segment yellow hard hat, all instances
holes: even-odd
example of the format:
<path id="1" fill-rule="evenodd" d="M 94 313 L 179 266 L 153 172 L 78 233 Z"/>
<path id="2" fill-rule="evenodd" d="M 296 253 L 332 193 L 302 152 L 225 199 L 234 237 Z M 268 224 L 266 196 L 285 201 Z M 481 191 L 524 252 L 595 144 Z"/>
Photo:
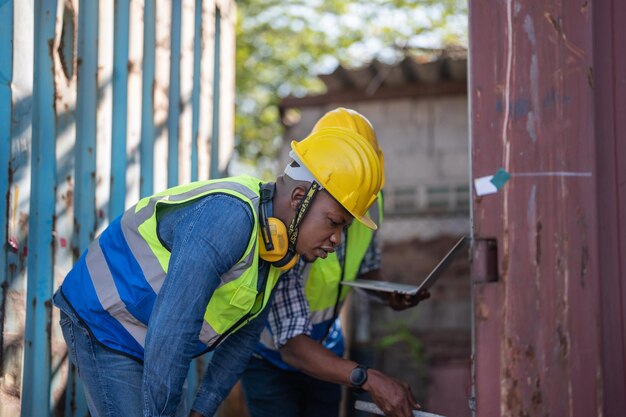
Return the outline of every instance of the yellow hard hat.
<path id="1" fill-rule="evenodd" d="M 383 173 L 382 185 L 384 186 L 385 179 L 384 174 L 384 156 L 382 150 L 379 145 L 377 140 L 377 136 L 373 127 L 369 120 L 362 114 L 354 110 L 341 107 L 339 107 L 324 114 L 318 121 L 313 128 L 311 133 L 315 132 L 320 129 L 331 127 L 337 127 L 349 129 L 366 139 L 374 148 L 380 160 Z"/>
<path id="2" fill-rule="evenodd" d="M 382 185 L 382 168 L 379 159 L 372 146 L 360 135 L 349 129 L 336 127 L 320 128 L 299 142 L 291 141 L 291 148 L 301 162 L 310 172 L 318 183 L 324 188 L 356 219 L 372 230 L 376 230 L 377 226 L 367 215 L 368 208 L 375 202 Z"/>

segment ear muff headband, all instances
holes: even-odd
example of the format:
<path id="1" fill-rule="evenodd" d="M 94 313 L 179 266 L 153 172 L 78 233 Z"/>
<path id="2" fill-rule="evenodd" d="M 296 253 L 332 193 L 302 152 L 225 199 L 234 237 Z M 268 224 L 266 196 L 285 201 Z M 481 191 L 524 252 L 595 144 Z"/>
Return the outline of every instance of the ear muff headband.
<path id="1" fill-rule="evenodd" d="M 264 246 L 266 251 L 270 251 L 274 250 L 274 246 L 271 234 L 270 226 L 267 213 L 267 206 L 268 202 L 272 199 L 274 191 L 273 190 L 273 184 L 260 184 L 260 212 L 261 216 L 260 221 L 260 232 Z M 266 186 L 271 185 L 271 188 Z"/>
<path id="2" fill-rule="evenodd" d="M 295 215 L 290 224 L 288 232 L 289 242 L 287 254 L 282 260 L 274 263 L 273 265 L 281 269 L 288 269 L 294 266 L 297 260 L 296 245 L 299 231 L 298 227 L 304 218 L 318 191 L 322 189 L 321 185 L 314 181 L 309 188 L 304 198 L 300 202 Z"/>
<path id="3" fill-rule="evenodd" d="M 263 243 L 259 250 L 259 256 L 264 260 L 269 262 L 274 266 L 282 270 L 287 270 L 294 266 L 298 258 L 294 248 L 293 252 L 290 247 L 287 230 L 283 222 L 276 218 L 268 216 L 268 206 L 271 202 L 274 194 L 275 187 L 275 183 L 260 183 L 260 217 L 259 238 Z"/>
<path id="4" fill-rule="evenodd" d="M 304 198 L 301 200 L 296 212 L 296 213 L 289 226 L 288 232 L 289 238 L 289 246 L 295 248 L 297 241 L 299 231 L 298 227 L 304 218 L 306 214 L 318 191 L 322 188 L 320 184 L 313 180 Z"/>

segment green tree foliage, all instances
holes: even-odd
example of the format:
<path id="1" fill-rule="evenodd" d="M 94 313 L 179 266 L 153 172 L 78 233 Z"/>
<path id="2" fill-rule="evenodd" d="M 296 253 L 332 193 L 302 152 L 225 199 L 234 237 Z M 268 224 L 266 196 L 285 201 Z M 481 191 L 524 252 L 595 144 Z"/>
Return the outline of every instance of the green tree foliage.
<path id="1" fill-rule="evenodd" d="M 315 74 L 332 71 L 337 63 L 349 66 L 361 65 L 374 58 L 391 61 L 399 55 L 419 46 L 414 41 L 431 33 L 440 46 L 451 43 L 466 44 L 467 10 L 465 0 L 370 0 L 363 2 L 344 0 L 237 0 L 238 11 L 236 62 L 236 113 L 235 128 L 238 153 L 242 161 L 252 162 L 261 167 L 268 167 L 279 146 L 282 127 L 279 118 L 278 105 L 282 96 L 324 93 L 324 86 Z"/>

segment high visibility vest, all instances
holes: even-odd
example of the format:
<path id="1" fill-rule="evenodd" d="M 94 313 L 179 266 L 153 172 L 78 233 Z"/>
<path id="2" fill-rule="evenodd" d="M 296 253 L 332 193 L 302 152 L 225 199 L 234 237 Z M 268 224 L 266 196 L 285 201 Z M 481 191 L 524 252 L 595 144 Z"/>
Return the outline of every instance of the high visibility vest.
<path id="1" fill-rule="evenodd" d="M 237 330 L 255 317 L 265 308 L 280 274 L 278 269 L 270 267 L 266 279 L 259 279 L 259 250 L 257 238 L 260 180 L 249 176 L 240 176 L 217 180 L 203 181 L 175 187 L 141 200 L 114 221 L 109 226 L 90 246 L 64 280 L 61 290 L 66 299 L 89 328 L 96 339 L 106 346 L 142 359 L 148 321 L 156 298 L 166 278 L 171 254 L 158 237 L 157 208 L 184 204 L 215 193 L 227 194 L 237 198 L 249 205 L 254 216 L 254 224 L 245 253 L 220 279 L 220 283 L 206 307 L 197 354 L 202 353 L 218 345 L 229 334 Z"/>
<path id="2" fill-rule="evenodd" d="M 305 281 L 305 295 L 309 304 L 312 329 L 310 337 L 314 340 L 322 342 L 324 346 L 339 356 L 343 354 L 344 346 L 342 333 L 336 317 L 349 291 L 349 287 L 341 285 L 341 281 L 351 281 L 357 278 L 362 261 L 368 249 L 373 237 L 373 232 L 355 220 L 348 229 L 344 243 L 345 247 L 343 269 L 335 253 L 330 253 L 326 259 L 318 259 L 307 267 L 302 274 Z M 255 353 L 281 369 L 294 371 L 295 369 L 284 362 L 274 342 L 270 327 L 266 326 L 255 349 Z M 377 203 L 370 208 L 369 215 L 378 226 L 382 223 L 383 193 L 379 193 Z"/>

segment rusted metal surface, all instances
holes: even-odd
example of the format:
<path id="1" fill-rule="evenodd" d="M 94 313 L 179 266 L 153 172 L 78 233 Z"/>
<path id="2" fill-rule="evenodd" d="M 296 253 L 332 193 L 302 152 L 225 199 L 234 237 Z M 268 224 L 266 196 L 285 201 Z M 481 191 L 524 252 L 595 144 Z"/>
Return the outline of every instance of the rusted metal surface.
<path id="1" fill-rule="evenodd" d="M 618 121 L 625 108 L 624 96 L 625 52 L 618 39 L 624 40 L 624 29 L 617 22 L 624 18 L 625 5 L 620 1 L 595 2 L 527 2 L 508 0 L 500 2 L 480 1 L 470 2 L 470 70 L 472 178 L 492 175 L 501 167 L 512 175 L 497 193 L 473 198 L 473 229 L 475 238 L 492 238 L 497 242 L 498 281 L 488 283 L 473 266 L 474 327 L 476 416 L 601 416 L 626 415 L 624 383 L 624 250 L 621 244 L 624 234 L 624 170 L 617 162 L 624 153 L 624 124 Z M 474 259 L 481 258 L 474 247 Z"/>
<path id="2" fill-rule="evenodd" d="M 623 24 L 626 18 L 626 3 L 622 1 L 607 1 L 593 3 L 594 41 L 594 64 L 593 73 L 595 100 L 594 112 L 595 122 L 598 201 L 599 270 L 602 331 L 601 344 L 602 348 L 603 380 L 602 392 L 604 416 L 626 415 L 626 319 L 625 315 L 626 283 L 626 166 L 623 162 L 626 157 L 626 121 L 624 117 L 626 110 L 626 53 L 624 49 L 626 42 L 626 31 Z"/>
<path id="3" fill-rule="evenodd" d="M 11 116 L 11 141 L 8 165 L 5 169 L 9 170 L 7 225 L 7 242 L 3 242 L 7 259 L 6 279 L 8 284 L 4 310 L 3 371 L 2 389 L 5 396 L 3 403 L 8 409 L 8 413 L 19 411 L 21 382 L 23 375 L 23 363 L 25 331 L 26 297 L 26 273 L 28 260 L 29 238 L 29 216 L 32 212 L 30 207 L 31 173 L 32 126 L 34 101 L 33 92 L 33 69 L 35 37 L 33 27 L 27 24 L 29 31 L 16 31 L 17 23 L 28 18 L 34 25 L 33 2 L 15 2 L 13 20 L 13 42 L 14 52 L 12 60 L 13 72 L 11 82 L 12 97 Z M 16 54 L 18 50 L 24 52 Z"/>
<path id="4" fill-rule="evenodd" d="M 13 5 L 10 1 L 0 5 L 0 241 L 5 247 L 7 240 L 7 232 L 8 210 L 10 205 L 9 180 L 12 176 L 10 171 L 9 158 L 11 146 L 12 93 L 10 83 L 12 79 L 13 33 Z M 1 276 L 0 283 L 0 318 L 5 316 L 9 286 L 7 271 L 7 255 L 3 252 L 0 256 L 0 272 Z M 0 374 L 4 375 L 5 363 L 4 348 L 0 353 Z M 4 346 L 4 320 L 0 320 L 0 346 Z"/>
<path id="5" fill-rule="evenodd" d="M 0 3 L 0 239 L 2 246 L 0 257 L 1 284 L 0 325 L 2 352 L 0 359 L 0 416 L 85 416 L 86 404 L 74 367 L 68 367 L 67 350 L 58 324 L 60 312 L 52 307 L 51 296 L 89 241 L 141 196 L 166 187 L 168 177 L 179 181 L 209 177 L 211 168 L 210 132 L 212 108 L 214 15 L 217 6 L 229 17 L 222 30 L 231 32 L 236 12 L 233 1 L 184 0 L 176 29 L 171 26 L 171 2 L 162 0 L 7 0 Z M 175 31 L 181 32 L 180 52 L 175 59 L 180 62 L 180 92 L 173 102 L 170 98 L 170 36 Z M 220 126 L 233 122 L 233 85 L 217 104 L 222 108 Z M 219 165 L 225 165 L 233 149 L 232 140 L 221 143 Z M 168 173 L 168 143 L 178 156 L 174 173 Z M 233 72 L 234 60 L 223 60 L 219 71 Z M 174 115 L 168 112 L 168 102 L 181 103 Z M 194 390 L 198 374 L 194 367 L 190 390 Z M 167 124 L 178 126 L 174 136 L 168 133 Z"/>
<path id="6" fill-rule="evenodd" d="M 50 381 L 50 339 L 48 330 L 51 325 L 51 310 L 50 302 L 53 286 L 52 272 L 53 262 L 54 175 L 56 162 L 54 148 L 54 134 L 56 127 L 55 113 L 54 68 L 53 60 L 56 13 L 56 2 L 52 0 L 35 3 L 34 40 L 34 68 L 41 68 L 41 71 L 35 71 L 33 87 L 33 120 L 31 144 L 31 183 L 28 244 L 30 255 L 27 260 L 28 276 L 26 284 L 26 321 L 24 335 L 23 387 L 33 387 L 22 391 L 21 400 L 22 415 L 45 415 L 48 411 L 48 400 Z"/>
<path id="7" fill-rule="evenodd" d="M 500 402 L 493 399 L 500 392 L 501 377 L 499 373 L 501 358 L 500 346 L 496 343 L 483 343 L 474 354 L 474 359 L 476 366 L 475 372 L 479 377 L 476 382 L 474 395 L 477 395 L 478 404 L 471 403 L 472 408 L 478 406 L 478 416 L 498 416 L 500 412 Z M 502 333 L 502 318 L 503 308 L 502 285 L 497 283 L 491 284 L 477 283 L 473 285 L 474 317 L 474 336 L 476 340 L 499 340 Z"/>

